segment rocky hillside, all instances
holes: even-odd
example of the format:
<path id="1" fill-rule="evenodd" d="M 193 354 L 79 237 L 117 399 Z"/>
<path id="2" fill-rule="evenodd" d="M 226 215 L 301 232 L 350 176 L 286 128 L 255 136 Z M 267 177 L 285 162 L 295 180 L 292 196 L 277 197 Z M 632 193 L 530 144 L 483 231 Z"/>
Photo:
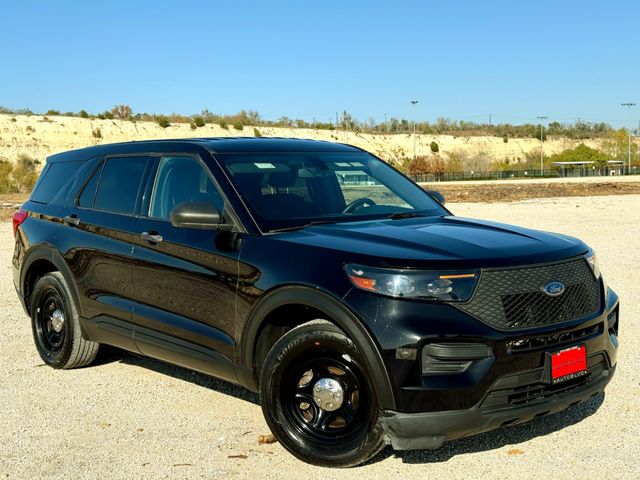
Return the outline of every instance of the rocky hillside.
<path id="1" fill-rule="evenodd" d="M 208 124 L 200 128 L 192 129 L 189 124 L 174 124 L 164 129 L 154 122 L 137 122 L 118 120 L 105 120 L 58 116 L 49 117 L 0 114 L 0 160 L 14 161 L 20 154 L 26 154 L 43 162 L 47 155 L 59 152 L 98 144 L 149 139 L 227 136 L 255 136 L 254 127 L 245 127 L 241 131 L 231 127 L 224 129 L 217 125 Z M 528 153 L 539 151 L 540 142 L 534 139 L 510 139 L 506 142 L 501 138 L 485 136 L 457 137 L 449 135 L 418 135 L 416 139 L 417 156 L 431 154 L 430 144 L 435 141 L 438 145 L 440 152 L 445 158 L 451 153 L 480 156 L 492 161 L 522 159 Z M 413 156 L 413 140 L 411 135 L 405 134 L 386 135 L 326 130 L 265 127 L 257 127 L 261 136 L 295 137 L 335 141 L 356 145 L 374 153 L 388 161 L 397 162 Z M 575 146 L 580 142 L 564 138 L 549 138 L 544 144 L 545 154 L 556 153 Z M 583 142 L 596 148 L 601 146 L 601 139 Z"/>

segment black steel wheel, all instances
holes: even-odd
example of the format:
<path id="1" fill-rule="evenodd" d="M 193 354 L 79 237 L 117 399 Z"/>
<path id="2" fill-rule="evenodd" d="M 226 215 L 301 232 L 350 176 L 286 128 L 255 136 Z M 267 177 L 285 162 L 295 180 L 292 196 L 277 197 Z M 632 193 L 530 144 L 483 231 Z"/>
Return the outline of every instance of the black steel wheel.
<path id="1" fill-rule="evenodd" d="M 36 337 L 40 344 L 40 348 L 48 353 L 52 358 L 59 354 L 64 344 L 65 332 L 67 328 L 65 324 L 65 318 L 69 316 L 65 309 L 64 301 L 57 291 L 53 287 L 49 286 L 41 297 L 34 313 L 36 318 L 35 325 L 37 332 Z"/>
<path id="2" fill-rule="evenodd" d="M 340 329 L 327 321 L 314 321 L 292 329 L 275 344 L 268 354 L 261 373 L 260 388 L 261 401 L 264 415 L 273 433 L 283 446 L 303 461 L 322 466 L 345 467 L 357 465 L 367 460 L 384 446 L 382 431 L 378 418 L 378 404 L 369 378 L 364 360 L 354 344 Z"/>
<path id="3" fill-rule="evenodd" d="M 33 336 L 38 353 L 45 363 L 55 368 L 69 369 L 84 366 L 92 362 L 97 354 L 99 345 L 95 343 L 82 338 L 77 310 L 70 290 L 63 275 L 59 272 L 51 272 L 41 277 L 37 282 L 31 294 L 31 316 Z"/>

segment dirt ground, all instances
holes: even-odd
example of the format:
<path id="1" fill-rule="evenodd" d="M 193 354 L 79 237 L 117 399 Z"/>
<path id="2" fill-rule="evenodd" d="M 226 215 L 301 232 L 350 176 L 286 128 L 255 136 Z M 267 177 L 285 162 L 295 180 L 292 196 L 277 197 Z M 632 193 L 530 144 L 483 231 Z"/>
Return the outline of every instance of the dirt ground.
<path id="1" fill-rule="evenodd" d="M 596 397 L 565 412 L 448 443 L 436 451 L 393 452 L 389 447 L 365 466 L 346 470 L 319 469 L 299 462 L 278 444 L 258 445 L 258 436 L 269 433 L 255 395 L 241 388 L 190 371 L 113 349 L 104 349 L 95 365 L 74 371 L 57 371 L 44 366 L 34 349 L 29 321 L 20 306 L 12 284 L 11 263 L 13 241 L 10 222 L 0 223 L 0 381 L 0 478 L 107 479 L 209 478 L 280 479 L 321 478 L 325 479 L 406 478 L 576 479 L 584 478 L 640 479 L 640 333 L 640 258 L 638 254 L 640 195 L 552 198 L 505 203 L 462 203 L 449 205 L 457 216 L 480 217 L 578 236 L 596 248 L 607 282 L 621 297 L 621 333 L 617 372 L 604 397 Z"/>
<path id="2" fill-rule="evenodd" d="M 634 178 L 624 181 L 607 179 L 607 177 L 597 177 L 597 179 L 576 179 L 577 181 L 569 181 L 565 179 L 532 181 L 524 180 L 504 181 L 466 182 L 441 182 L 420 184 L 426 188 L 436 190 L 444 195 L 448 203 L 473 202 L 499 202 L 514 201 L 538 198 L 595 196 L 633 194 L 640 194 L 640 178 Z"/>

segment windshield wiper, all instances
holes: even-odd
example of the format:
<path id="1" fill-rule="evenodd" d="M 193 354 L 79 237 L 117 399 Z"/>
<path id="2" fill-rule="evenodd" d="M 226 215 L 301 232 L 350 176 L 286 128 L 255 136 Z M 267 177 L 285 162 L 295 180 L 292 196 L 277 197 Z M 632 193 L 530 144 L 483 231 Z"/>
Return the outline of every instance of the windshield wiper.
<path id="1" fill-rule="evenodd" d="M 392 220 L 404 219 L 409 218 L 413 218 L 418 217 L 425 216 L 425 214 L 412 212 L 399 212 L 391 214 L 390 215 L 386 217 Z"/>
<path id="2" fill-rule="evenodd" d="M 312 226 L 328 224 L 334 224 L 338 222 L 335 220 L 314 220 L 307 223 L 299 225 L 290 226 L 271 229 L 268 231 L 271 233 L 300 230 Z"/>

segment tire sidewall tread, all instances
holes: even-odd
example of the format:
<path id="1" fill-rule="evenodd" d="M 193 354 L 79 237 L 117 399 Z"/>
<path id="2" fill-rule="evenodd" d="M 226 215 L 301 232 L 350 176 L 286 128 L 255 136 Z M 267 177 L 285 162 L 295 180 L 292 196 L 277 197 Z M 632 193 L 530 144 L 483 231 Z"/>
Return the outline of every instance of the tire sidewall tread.
<path id="1" fill-rule="evenodd" d="M 329 467 L 351 467 L 361 464 L 379 452 L 385 446 L 384 437 L 370 374 L 367 370 L 366 362 L 353 342 L 335 325 L 325 320 L 314 320 L 294 328 L 281 337 L 273 346 L 267 355 L 261 372 L 260 383 L 260 398 L 264 416 L 274 435 L 286 449 L 299 459 L 315 465 Z M 333 343 L 332 347 L 338 346 L 352 357 L 353 364 L 360 369 L 368 383 L 369 394 L 373 400 L 373 408 L 375 412 L 368 431 L 360 437 L 352 440 L 350 450 L 341 454 L 331 450 L 313 448 L 301 441 L 298 436 L 291 433 L 282 413 L 283 409 L 280 399 L 271 393 L 280 391 L 283 371 L 294 362 L 297 354 L 308 349 L 321 335 L 325 342 Z"/>
<path id="2" fill-rule="evenodd" d="M 69 369 L 82 367 L 91 363 L 97 355 L 99 344 L 83 338 L 79 322 L 79 315 L 70 290 L 63 275 L 59 272 L 50 272 L 38 279 L 31 295 L 31 321 L 34 340 L 39 355 L 46 364 L 57 369 Z M 65 337 L 62 351 L 53 358 L 47 355 L 42 349 L 39 342 L 36 324 L 37 320 L 37 308 L 43 293 L 49 288 L 53 288 L 59 295 L 64 305 L 65 311 Z"/>

